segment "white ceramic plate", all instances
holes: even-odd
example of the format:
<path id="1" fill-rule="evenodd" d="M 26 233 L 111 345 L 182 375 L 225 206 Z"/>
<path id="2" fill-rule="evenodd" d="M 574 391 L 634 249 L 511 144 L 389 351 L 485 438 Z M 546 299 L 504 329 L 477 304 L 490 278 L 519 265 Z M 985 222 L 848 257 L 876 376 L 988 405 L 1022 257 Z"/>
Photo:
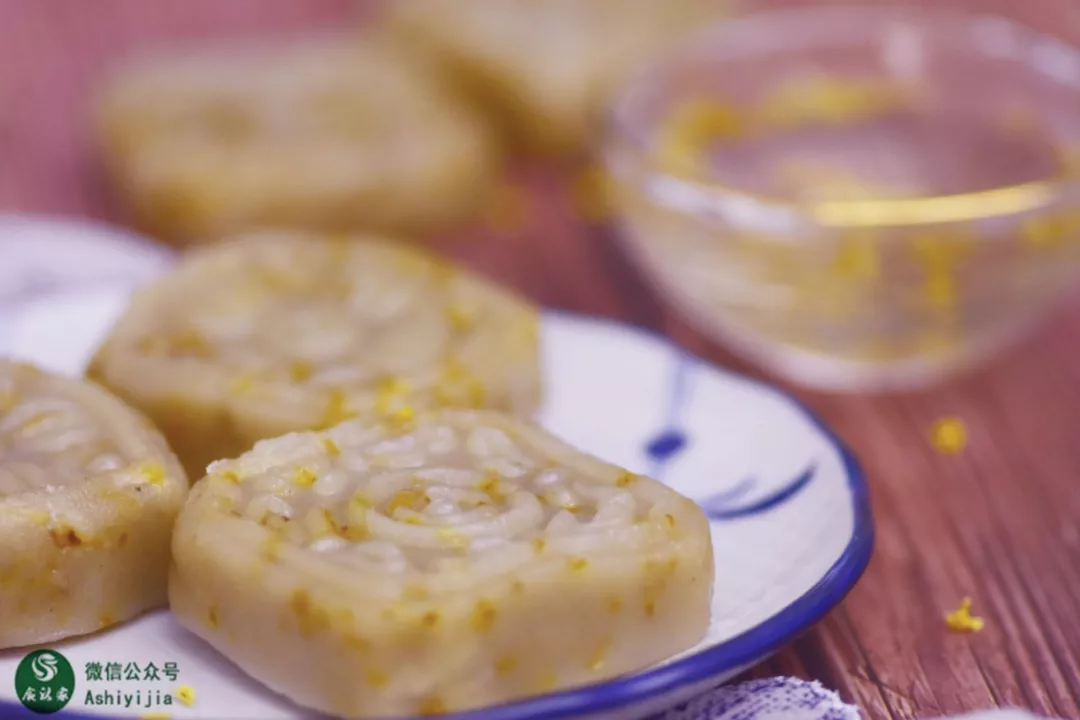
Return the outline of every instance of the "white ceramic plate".
<path id="1" fill-rule="evenodd" d="M 640 330 L 610 322 L 550 312 L 544 317 L 543 342 L 547 397 L 541 420 L 547 428 L 600 457 L 661 479 L 699 502 L 711 516 L 717 577 L 709 635 L 694 648 L 648 671 L 604 683 L 456 716 L 455 720 L 508 720 L 574 717 L 640 718 L 671 707 L 759 662 L 811 625 L 843 598 L 865 569 L 874 541 L 866 487 L 856 462 L 835 437 L 793 399 L 776 390 L 709 365 Z M 132 717 L 165 711 L 175 718 L 304 718 L 313 716 L 250 680 L 203 642 L 182 630 L 163 610 L 100 634 L 54 646 L 74 667 L 77 687 L 62 717 Z M 0 310 L 0 354 L 36 362 L 57 372 L 76 374 L 124 304 L 130 288 L 113 280 L 97 286 L 83 284 L 77 291 L 39 296 Z M 0 718 L 36 717 L 19 704 L 12 679 L 26 651 L 0 653 Z M 151 663 L 159 669 L 175 662 L 176 679 L 147 680 L 145 669 Z M 181 684 L 195 689 L 194 706 L 181 706 L 170 694 Z M 130 699 L 131 707 L 86 704 L 89 695 Z M 107 680 L 110 662 L 121 666 L 121 680 Z M 90 663 L 102 666 L 102 680 L 89 679 Z M 123 679 L 132 662 L 139 668 L 140 679 Z"/>

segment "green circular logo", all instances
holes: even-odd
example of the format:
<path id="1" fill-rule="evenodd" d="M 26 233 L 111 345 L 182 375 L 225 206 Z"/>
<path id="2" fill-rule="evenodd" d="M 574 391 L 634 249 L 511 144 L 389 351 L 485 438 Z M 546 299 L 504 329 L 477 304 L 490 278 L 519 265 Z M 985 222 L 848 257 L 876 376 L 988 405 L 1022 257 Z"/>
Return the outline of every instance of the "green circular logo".
<path id="1" fill-rule="evenodd" d="M 41 714 L 50 714 L 59 711 L 69 703 L 75 691 L 75 674 L 69 661 L 59 652 L 49 649 L 33 651 L 24 657 L 17 668 L 15 676 L 15 689 L 22 704 L 31 711 Z"/>

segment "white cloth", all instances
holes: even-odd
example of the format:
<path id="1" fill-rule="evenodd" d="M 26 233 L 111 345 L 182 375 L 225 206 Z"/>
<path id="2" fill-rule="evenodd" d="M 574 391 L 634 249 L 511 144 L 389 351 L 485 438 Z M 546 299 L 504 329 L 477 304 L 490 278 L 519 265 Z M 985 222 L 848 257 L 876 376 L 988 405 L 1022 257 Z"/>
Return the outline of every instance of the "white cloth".
<path id="1" fill-rule="evenodd" d="M 778 678 L 754 680 L 734 685 L 725 685 L 661 716 L 662 720 L 860 720 L 860 714 L 857 708 L 842 701 L 838 695 L 815 682 L 808 682 L 793 678 Z"/>
<path id="2" fill-rule="evenodd" d="M 658 716 L 655 720 L 859 720 L 863 717 L 858 708 L 842 701 L 838 695 L 815 682 L 809 682 L 794 678 L 776 677 L 723 686 L 680 707 Z M 940 720 L 1042 720 L 1036 716 L 1024 711 L 1007 709 L 981 711 Z"/>

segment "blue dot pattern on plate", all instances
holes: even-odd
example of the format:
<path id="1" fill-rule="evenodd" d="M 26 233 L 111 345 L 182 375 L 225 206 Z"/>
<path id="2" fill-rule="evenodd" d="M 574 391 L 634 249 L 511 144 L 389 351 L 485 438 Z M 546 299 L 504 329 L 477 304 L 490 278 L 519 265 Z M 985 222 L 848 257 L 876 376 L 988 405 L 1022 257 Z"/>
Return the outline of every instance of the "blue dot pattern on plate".
<path id="1" fill-rule="evenodd" d="M 687 394 L 687 379 L 692 359 L 683 349 L 677 347 L 667 398 L 667 405 L 664 426 L 659 433 L 651 438 L 645 446 L 645 453 L 652 460 L 650 474 L 654 479 L 662 480 L 670 461 L 685 449 L 690 440 L 681 428 L 681 417 Z"/>
<path id="2" fill-rule="evenodd" d="M 687 396 L 687 379 L 694 360 L 686 351 L 679 348 L 676 352 L 667 399 L 666 413 L 662 429 L 647 441 L 644 450 L 651 461 L 650 474 L 655 479 L 662 480 L 671 462 L 689 446 L 690 440 L 681 425 L 681 418 Z M 730 520 L 767 511 L 782 504 L 796 495 L 812 481 L 817 467 L 810 465 L 792 480 L 765 496 L 748 501 L 744 500 L 757 484 L 755 478 L 747 478 L 731 489 L 696 501 L 711 520 Z"/>
<path id="3" fill-rule="evenodd" d="M 661 463 L 665 462 L 679 453 L 683 448 L 687 442 L 685 434 L 677 430 L 671 430 L 662 433 L 649 443 L 647 447 L 647 452 L 654 462 Z"/>

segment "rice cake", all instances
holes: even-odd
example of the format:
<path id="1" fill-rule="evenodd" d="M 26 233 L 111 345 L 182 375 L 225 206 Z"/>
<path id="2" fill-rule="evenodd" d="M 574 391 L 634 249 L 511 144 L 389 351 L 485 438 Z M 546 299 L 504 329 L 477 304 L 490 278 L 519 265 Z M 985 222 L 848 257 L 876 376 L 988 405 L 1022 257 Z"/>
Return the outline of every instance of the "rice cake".
<path id="1" fill-rule="evenodd" d="M 247 451 L 256 440 L 294 431 L 326 427 L 351 416 L 404 417 L 424 407 L 481 407 L 531 414 L 541 401 L 537 312 L 531 304 L 426 252 L 377 238 L 328 238 L 296 233 L 259 232 L 189 251 L 167 275 L 138 292 L 90 364 L 89 374 L 156 421 L 192 477 L 201 477 L 210 461 Z"/>
<path id="2" fill-rule="evenodd" d="M 598 681 L 644 668 L 696 644 L 709 626 L 714 569 L 708 520 L 693 502 L 654 480 L 633 474 L 582 453 L 525 420 L 500 412 L 450 410 L 421 414 L 409 427 L 348 421 L 326 431 L 297 433 L 262 441 L 240 458 L 215 462 L 181 514 L 174 538 L 169 602 L 177 619 L 257 680 L 303 706 L 345 717 L 396 717 L 464 710 Z"/>
<path id="3" fill-rule="evenodd" d="M 497 158 L 485 120 L 441 85 L 437 72 L 420 59 L 381 39 L 328 36 L 307 39 L 215 44 L 189 51 L 134 59 L 115 71 L 100 100 L 99 136 L 107 167 L 141 228 L 163 239 L 182 244 L 210 242 L 226 234 L 262 225 L 331 231 L 426 232 L 466 218 L 479 209 L 495 179 Z"/>
<path id="4" fill-rule="evenodd" d="M 594 129 L 614 92 L 632 70 L 711 20 L 721 18 L 728 3 L 711 0 L 416 0 L 388 4 L 385 23 L 396 33 L 430 52 L 446 66 L 461 88 L 494 111 L 520 145 L 538 153 L 560 153 L 579 149 Z"/>
<path id="5" fill-rule="evenodd" d="M 165 604 L 170 541 L 173 522 L 187 495 L 188 483 L 183 470 L 161 436 L 142 416 L 94 384 L 49 374 L 25 364 L 0 359 L 0 619 L 0 649 L 37 644 L 103 629 Z"/>

